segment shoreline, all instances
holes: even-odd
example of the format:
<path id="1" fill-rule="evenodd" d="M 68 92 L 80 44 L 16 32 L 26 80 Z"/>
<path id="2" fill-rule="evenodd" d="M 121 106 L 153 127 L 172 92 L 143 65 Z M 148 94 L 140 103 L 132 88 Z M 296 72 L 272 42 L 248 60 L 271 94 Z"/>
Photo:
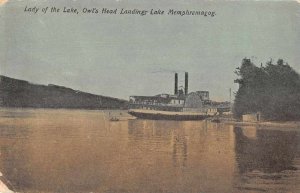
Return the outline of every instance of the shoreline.
<path id="1" fill-rule="evenodd" d="M 299 128 L 300 130 L 300 121 L 293 121 L 279 122 L 273 121 L 275 122 L 270 121 L 260 122 L 252 122 L 234 121 L 230 121 L 222 120 L 221 123 L 233 125 L 238 126 L 251 126 L 262 127 L 260 126 L 267 127 L 285 128 Z"/>
<path id="2" fill-rule="evenodd" d="M 300 121 L 269 121 L 253 122 L 239 121 L 234 119 L 230 117 L 222 117 L 216 118 L 218 117 L 212 118 L 214 117 L 206 119 L 206 120 L 211 121 L 216 120 L 220 121 L 219 123 L 223 124 L 227 124 L 237 126 L 248 126 L 265 127 L 269 127 L 284 128 L 286 129 L 291 128 L 296 129 L 294 128 L 300 129 Z M 117 112 L 121 112 L 127 114 L 129 110 L 125 109 L 86 109 L 66 108 L 31 108 L 25 107 L 27 108 L 17 107 L 0 107 L 0 112 L 3 111 L 9 110 L 22 111 L 28 111 L 43 110 L 47 111 L 48 110 L 53 111 L 51 110 L 65 111 L 63 110 L 70 111 L 80 111 L 99 112 L 110 112 L 111 110 L 111 113 Z M 125 116 L 126 118 L 129 116 Z"/>

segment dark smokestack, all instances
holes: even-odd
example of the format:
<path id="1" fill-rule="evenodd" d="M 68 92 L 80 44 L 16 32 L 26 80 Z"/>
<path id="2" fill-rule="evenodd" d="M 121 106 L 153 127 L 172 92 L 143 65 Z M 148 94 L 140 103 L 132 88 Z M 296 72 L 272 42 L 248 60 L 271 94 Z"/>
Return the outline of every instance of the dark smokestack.
<path id="1" fill-rule="evenodd" d="M 179 74 L 175 73 L 175 82 L 174 95 L 178 95 L 178 75 Z"/>
<path id="2" fill-rule="evenodd" d="M 188 72 L 185 72 L 185 95 L 189 94 L 188 93 Z"/>

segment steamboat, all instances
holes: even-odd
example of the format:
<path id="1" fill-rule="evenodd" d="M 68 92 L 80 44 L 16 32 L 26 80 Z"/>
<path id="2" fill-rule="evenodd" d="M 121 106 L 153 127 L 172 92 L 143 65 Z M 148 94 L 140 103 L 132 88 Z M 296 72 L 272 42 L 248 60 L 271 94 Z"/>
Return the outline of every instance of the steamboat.
<path id="1" fill-rule="evenodd" d="M 230 102 L 215 102 L 210 100 L 209 95 L 209 91 L 202 91 L 188 92 L 188 74 L 189 73 L 185 72 L 185 82 L 184 86 L 178 87 L 178 73 L 175 73 L 175 77 L 174 94 L 161 94 L 153 96 L 130 96 L 129 101 L 129 109 L 128 113 L 133 116 L 141 119 L 164 120 L 176 120 L 180 121 L 185 120 L 202 120 L 211 117 L 216 116 L 223 112 L 230 111 Z"/>

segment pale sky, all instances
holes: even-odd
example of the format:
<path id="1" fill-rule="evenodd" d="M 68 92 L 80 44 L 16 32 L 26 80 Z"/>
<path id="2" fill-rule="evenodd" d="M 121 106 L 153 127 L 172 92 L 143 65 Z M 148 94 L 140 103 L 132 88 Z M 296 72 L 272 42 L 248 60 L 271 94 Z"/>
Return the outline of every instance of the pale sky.
<path id="1" fill-rule="evenodd" d="M 142 1 L 138 0 L 100 1 L 85 0 L 69 1 L 27 1 L 11 0 L 0 6 L 0 74 L 29 81 L 38 84 L 56 84 L 96 94 L 127 99 L 131 95 L 155 95 L 161 93 L 173 93 L 174 88 L 174 72 L 179 72 L 179 85 L 184 85 L 184 71 L 189 72 L 189 91 L 208 90 L 212 99 L 217 100 L 229 100 L 229 87 L 236 91 L 237 87 L 233 82 L 236 77 L 234 73 L 235 68 L 239 66 L 244 57 L 252 58 L 256 64 L 264 63 L 271 58 L 275 59 L 282 58 L 288 62 L 293 68 L 300 72 L 300 4 L 295 2 L 210 2 L 200 3 L 196 1 Z M 190 16 L 157 16 L 82 14 L 29 13 L 24 11 L 26 6 L 31 7 L 37 6 L 41 8 L 56 6 L 62 8 L 66 6 L 77 8 L 81 11 L 83 7 L 103 9 L 101 8 L 152 9 L 199 10 L 216 11 L 216 17 Z"/>

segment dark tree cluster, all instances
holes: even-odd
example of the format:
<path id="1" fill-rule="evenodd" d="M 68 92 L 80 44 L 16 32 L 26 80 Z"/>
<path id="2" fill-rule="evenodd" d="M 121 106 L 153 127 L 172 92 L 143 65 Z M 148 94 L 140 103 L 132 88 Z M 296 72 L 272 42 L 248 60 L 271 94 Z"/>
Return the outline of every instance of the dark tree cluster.
<path id="1" fill-rule="evenodd" d="M 61 108 L 84 109 L 125 109 L 128 105 L 127 101 L 115 98 L 87 93 L 61 86 L 55 85 L 41 85 L 33 84 L 23 80 L 14 79 L 9 77 L 0 76 L 0 107 L 11 107 L 34 108 Z"/>
<path id="2" fill-rule="evenodd" d="M 261 112 L 264 119 L 269 120 L 287 121 L 288 120 L 300 120 L 300 75 L 291 67 L 280 58 L 275 65 L 272 60 L 268 61 L 265 66 L 261 64 L 258 68 L 250 59 L 244 58 L 240 67 L 234 72 L 240 77 L 234 81 L 239 84 L 239 88 L 236 94 L 235 98 L 233 111 L 236 117 L 240 118 L 243 114 Z"/>

